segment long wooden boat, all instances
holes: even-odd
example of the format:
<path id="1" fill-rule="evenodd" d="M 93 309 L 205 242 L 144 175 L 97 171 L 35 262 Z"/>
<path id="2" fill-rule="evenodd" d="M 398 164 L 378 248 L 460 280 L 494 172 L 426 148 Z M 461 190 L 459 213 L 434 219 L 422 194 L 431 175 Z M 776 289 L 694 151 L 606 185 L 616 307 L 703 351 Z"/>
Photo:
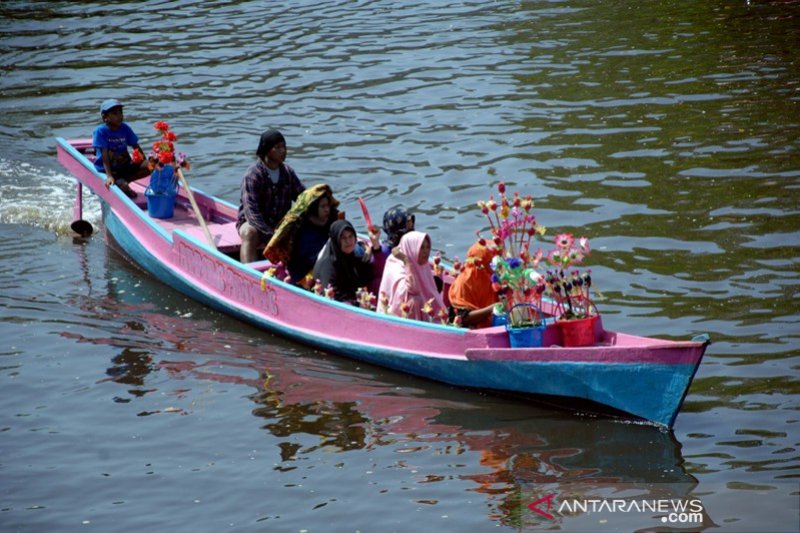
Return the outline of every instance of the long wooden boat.
<path id="1" fill-rule="evenodd" d="M 169 286 L 209 306 L 278 335 L 327 351 L 457 386 L 522 395 L 566 407 L 640 419 L 671 428 L 707 346 L 707 335 L 688 341 L 661 340 L 605 330 L 601 320 L 595 321 L 595 344 L 587 347 L 562 348 L 559 330 L 552 324 L 546 328 L 543 348 L 510 348 L 507 332 L 501 327 L 471 330 L 445 325 L 419 322 L 380 314 L 334 301 L 271 277 L 262 284 L 263 273 L 270 265 L 264 261 L 246 264 L 239 261 L 240 241 L 235 226 L 237 206 L 198 191 L 191 198 L 182 187 L 171 219 L 151 218 L 143 192 L 148 178 L 131 184 L 140 195 L 133 201 L 116 187 L 105 188 L 105 177 L 94 169 L 91 141 L 57 139 L 58 161 L 77 179 L 76 219 L 81 219 L 83 185 L 101 199 L 103 223 L 108 233 L 134 262 Z M 205 230 L 196 215 L 198 211 L 206 223 Z"/>

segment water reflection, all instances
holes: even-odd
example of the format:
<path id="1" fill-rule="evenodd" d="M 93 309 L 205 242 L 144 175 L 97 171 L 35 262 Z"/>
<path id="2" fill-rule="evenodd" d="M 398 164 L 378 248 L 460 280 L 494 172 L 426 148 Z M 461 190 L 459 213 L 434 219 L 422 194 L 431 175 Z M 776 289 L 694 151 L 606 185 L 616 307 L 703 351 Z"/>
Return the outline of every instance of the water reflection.
<path id="1" fill-rule="evenodd" d="M 128 348 L 124 348 L 119 355 L 115 356 L 112 360 L 113 366 L 106 370 L 107 375 L 116 382 L 128 385 L 135 385 L 139 387 L 144 385 L 146 376 L 153 370 L 153 360 L 152 356 L 149 352 Z M 143 395 L 144 391 L 139 390 L 129 390 L 130 394 L 139 395 Z"/>
<path id="2" fill-rule="evenodd" d="M 352 401 L 334 402 L 321 400 L 310 402 L 284 403 L 281 399 L 281 394 L 272 389 L 267 389 L 262 393 L 256 394 L 252 399 L 263 406 L 254 409 L 253 414 L 268 421 L 261 427 L 277 437 L 289 437 L 300 433 L 317 436 L 320 442 L 312 446 L 303 447 L 297 443 L 285 442 L 280 443 L 282 461 L 293 461 L 298 453 L 308 454 L 320 450 L 339 452 L 366 448 L 368 444 L 367 429 L 370 421 L 362 414 L 357 403 Z M 272 377 L 266 377 L 264 382 L 266 387 Z"/>
<path id="3" fill-rule="evenodd" d="M 527 507 L 541 491 L 557 491 L 564 497 L 596 497 L 611 488 L 626 491 L 629 498 L 688 498 L 698 482 L 685 471 L 680 446 L 673 434 L 651 427 L 600 419 L 564 418 L 533 407 L 479 398 L 475 402 L 445 399 L 421 390 L 394 386 L 367 373 L 349 373 L 310 358 L 288 363 L 278 355 L 262 355 L 251 363 L 252 370 L 262 369 L 258 380 L 243 380 L 239 383 L 258 389 L 250 398 L 257 404 L 252 413 L 266 421 L 261 427 L 279 440 L 281 463 L 274 468 L 284 472 L 298 467 L 297 458 L 322 451 L 333 454 L 384 447 L 402 456 L 433 453 L 463 462 L 477 457 L 469 469 L 479 472 L 457 474 L 458 479 L 472 483 L 465 490 L 483 495 L 492 505 L 491 518 L 514 528 L 541 525 Z M 230 374 L 218 371 L 224 363 L 218 359 L 205 363 L 186 361 L 163 362 L 161 366 L 174 375 L 191 374 L 195 379 L 230 382 Z M 433 483 L 445 480 L 447 476 L 422 472 L 417 483 Z M 506 420 L 498 420 L 499 409 L 504 409 Z M 714 524 L 706 517 L 705 528 Z M 575 518 L 564 516 L 564 523 Z"/>
<path id="4" fill-rule="evenodd" d="M 89 241 L 82 239 L 73 239 L 73 248 L 81 273 L 81 283 L 87 289 L 85 293 L 73 297 L 68 303 L 79 312 L 80 317 L 94 326 L 91 336 L 67 330 L 61 332 L 61 336 L 80 342 L 106 345 L 121 351 L 111 358 L 111 365 L 106 370 L 107 379 L 99 381 L 112 381 L 128 386 L 127 393 L 136 398 L 157 390 L 146 386 L 148 375 L 158 370 L 153 353 L 169 347 L 180 352 L 184 347 L 184 340 L 189 334 L 186 320 L 162 314 L 146 295 L 143 299 L 137 290 L 142 284 L 137 280 L 140 272 L 117 261 L 111 251 L 103 250 L 102 280 L 90 271 L 90 260 L 87 254 Z M 131 399 L 118 396 L 113 399 L 119 403 L 127 403 Z M 98 331 L 107 335 L 97 335 Z"/>

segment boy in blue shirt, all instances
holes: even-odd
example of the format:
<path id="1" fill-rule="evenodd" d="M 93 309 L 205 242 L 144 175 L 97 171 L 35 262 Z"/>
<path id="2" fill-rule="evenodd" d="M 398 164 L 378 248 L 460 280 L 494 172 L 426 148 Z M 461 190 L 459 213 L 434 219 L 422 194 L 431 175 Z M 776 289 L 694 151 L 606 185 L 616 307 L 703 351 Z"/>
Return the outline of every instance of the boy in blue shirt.
<path id="1" fill-rule="evenodd" d="M 136 180 L 146 176 L 150 173 L 145 155 L 138 143 L 138 138 L 131 128 L 123 120 L 123 105 L 117 99 L 110 99 L 103 102 L 100 108 L 103 124 L 96 127 L 93 133 L 93 145 L 96 151 L 95 167 L 98 171 L 107 175 L 106 188 L 115 183 L 129 198 L 136 198 L 136 193 L 130 189 L 128 182 Z M 141 153 L 142 163 L 134 163 L 128 152 L 128 146 Z"/>

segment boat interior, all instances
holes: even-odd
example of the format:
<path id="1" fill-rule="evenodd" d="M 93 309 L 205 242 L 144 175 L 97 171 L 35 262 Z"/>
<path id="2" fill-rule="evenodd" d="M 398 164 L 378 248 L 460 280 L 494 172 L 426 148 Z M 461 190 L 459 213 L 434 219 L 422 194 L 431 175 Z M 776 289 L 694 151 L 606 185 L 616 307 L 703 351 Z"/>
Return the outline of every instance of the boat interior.
<path id="1" fill-rule="evenodd" d="M 233 207 L 229 212 L 222 212 L 218 210 L 213 202 L 209 201 L 203 196 L 195 194 L 195 198 L 200 212 L 218 251 L 237 261 L 240 260 L 241 239 L 236 228 L 236 211 Z M 206 241 L 205 233 L 182 186 L 175 203 L 173 214 L 170 218 L 153 218 L 164 230 L 170 233 L 178 229 L 202 242 Z M 148 208 L 145 191 L 149 182 L 149 177 L 129 183 L 130 187 L 138 195 L 133 201 L 142 211 L 147 212 Z M 95 156 L 90 140 L 75 146 L 77 150 L 90 160 L 94 162 Z M 261 260 L 247 264 L 255 269 L 263 272 L 273 265 L 267 260 Z"/>
<path id="2" fill-rule="evenodd" d="M 237 208 L 229 204 L 218 204 L 211 198 L 201 194 L 195 194 L 194 197 L 199 211 L 217 250 L 236 261 L 240 261 L 241 238 L 236 227 Z M 206 242 L 207 238 L 185 189 L 180 186 L 172 216 L 168 218 L 151 218 L 168 233 L 179 230 L 193 237 L 200 242 Z M 148 203 L 145 191 L 149 183 L 149 177 L 130 182 L 130 188 L 138 194 L 133 201 L 143 212 L 148 213 Z M 73 142 L 74 147 L 88 159 L 94 162 L 95 156 L 90 139 Z M 440 281 L 445 304 L 449 305 L 448 291 L 454 279 L 450 274 L 445 274 Z M 263 272 L 274 266 L 268 259 L 247 263 L 250 268 Z M 275 274 L 280 280 L 286 273 L 279 264 L 279 269 Z M 552 317 L 552 309 L 544 308 L 546 317 Z M 370 241 L 363 235 L 358 237 L 366 244 Z"/>

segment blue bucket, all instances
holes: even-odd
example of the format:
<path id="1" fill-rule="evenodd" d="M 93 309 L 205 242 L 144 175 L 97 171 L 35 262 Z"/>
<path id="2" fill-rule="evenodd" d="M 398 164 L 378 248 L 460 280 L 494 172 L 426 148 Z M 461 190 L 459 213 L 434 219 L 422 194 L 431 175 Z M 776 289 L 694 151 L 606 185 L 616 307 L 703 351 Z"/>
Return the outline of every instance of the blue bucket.
<path id="1" fill-rule="evenodd" d="M 174 208 L 177 194 L 158 194 L 153 192 L 149 187 L 145 192 L 147 200 L 147 206 L 149 215 L 154 218 L 165 219 L 172 218 L 174 214 Z"/>
<path id="2" fill-rule="evenodd" d="M 533 326 L 521 328 L 507 328 L 511 348 L 539 347 L 543 347 L 543 341 L 545 328 L 543 324 L 542 326 Z"/>
<path id="3" fill-rule="evenodd" d="M 173 167 L 168 164 L 160 168 L 155 168 L 151 173 L 149 187 L 154 194 L 172 194 L 177 188 L 177 179 Z"/>
<path id="4" fill-rule="evenodd" d="M 506 325 L 507 322 L 506 315 L 501 315 L 493 314 L 492 317 L 492 323 L 491 321 L 492 326 L 499 326 Z"/>
<path id="5" fill-rule="evenodd" d="M 511 348 L 543 347 L 544 335 L 546 327 L 544 317 L 540 309 L 536 306 L 532 304 L 517 304 L 510 310 L 506 316 L 506 329 L 508 333 Z M 523 327 L 513 327 L 511 319 L 511 316 L 516 308 L 529 308 L 536 312 L 539 324 Z"/>

